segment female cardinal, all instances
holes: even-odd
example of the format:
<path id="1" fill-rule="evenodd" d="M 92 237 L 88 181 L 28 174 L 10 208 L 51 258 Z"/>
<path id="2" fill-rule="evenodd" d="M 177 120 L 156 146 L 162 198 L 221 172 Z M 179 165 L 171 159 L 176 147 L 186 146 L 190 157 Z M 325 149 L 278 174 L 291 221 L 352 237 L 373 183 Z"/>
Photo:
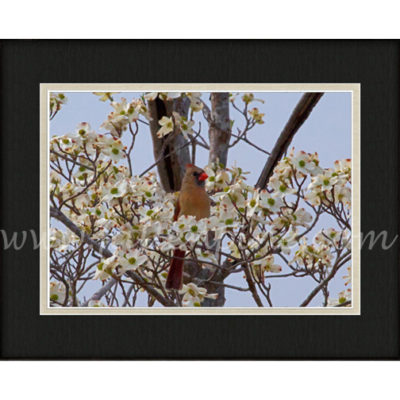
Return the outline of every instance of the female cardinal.
<path id="1" fill-rule="evenodd" d="M 209 176 L 201 169 L 191 164 L 186 164 L 186 171 L 183 179 L 180 193 L 177 202 L 174 215 L 174 222 L 182 215 L 186 215 L 195 216 L 197 220 L 209 217 L 210 215 L 210 200 L 205 190 L 205 181 Z M 183 267 L 185 252 L 177 248 L 175 248 L 166 283 L 166 289 L 182 289 L 183 273 Z"/>

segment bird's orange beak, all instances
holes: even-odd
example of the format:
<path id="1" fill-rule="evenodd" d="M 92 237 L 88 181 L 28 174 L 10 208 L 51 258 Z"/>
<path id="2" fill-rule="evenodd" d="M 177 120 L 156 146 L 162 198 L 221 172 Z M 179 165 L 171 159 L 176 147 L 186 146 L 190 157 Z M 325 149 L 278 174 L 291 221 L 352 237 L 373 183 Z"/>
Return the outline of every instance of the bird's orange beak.
<path id="1" fill-rule="evenodd" d="M 204 172 L 200 174 L 198 178 L 199 181 L 205 181 L 208 177 L 208 175 Z"/>

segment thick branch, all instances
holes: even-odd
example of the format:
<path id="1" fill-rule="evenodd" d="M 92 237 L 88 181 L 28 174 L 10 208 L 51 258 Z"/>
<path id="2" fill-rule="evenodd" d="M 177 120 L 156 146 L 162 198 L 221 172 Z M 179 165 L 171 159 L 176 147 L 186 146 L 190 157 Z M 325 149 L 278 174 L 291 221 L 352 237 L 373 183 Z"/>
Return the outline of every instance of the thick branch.
<path id="1" fill-rule="evenodd" d="M 229 93 L 211 93 L 211 121 L 209 127 L 210 150 L 209 155 L 209 162 L 211 163 L 218 162 L 226 166 L 228 154 L 231 131 L 229 113 Z"/>
<path id="2" fill-rule="evenodd" d="M 230 102 L 229 101 L 229 93 L 215 93 L 210 94 L 211 104 L 211 110 L 208 109 L 207 105 L 203 102 L 203 114 L 209 124 L 209 163 L 219 163 L 226 166 L 227 162 L 231 132 L 229 113 Z M 204 286 L 209 293 L 218 293 L 218 299 L 205 299 L 203 303 L 203 307 L 222 307 L 225 303 L 225 288 L 223 281 L 229 273 L 224 269 L 215 270 L 214 268 L 203 268 L 195 277 L 206 280 Z M 228 267 L 228 261 L 224 267 Z"/>
<path id="3" fill-rule="evenodd" d="M 286 151 L 294 136 L 298 130 L 306 120 L 324 93 L 305 93 L 298 103 L 279 137 L 269 157 L 257 182 L 256 187 L 261 189 L 265 189 L 276 165 Z"/>
<path id="4" fill-rule="evenodd" d="M 181 115 L 187 116 L 190 101 L 186 98 L 180 98 L 173 100 L 164 100 L 157 98 L 148 101 L 149 111 L 151 117 L 150 128 L 153 144 L 154 160 L 162 160 L 157 166 L 161 184 L 165 191 L 169 192 L 173 192 L 180 189 L 182 178 L 184 174 L 186 164 L 190 163 L 190 156 L 188 147 L 184 146 L 187 141 L 176 129 L 168 135 L 162 138 L 157 138 L 157 133 L 160 128 L 158 121 L 164 116 L 171 117 L 174 110 Z M 174 151 L 175 148 L 180 148 L 180 150 Z M 173 136 L 171 141 L 171 134 Z"/>

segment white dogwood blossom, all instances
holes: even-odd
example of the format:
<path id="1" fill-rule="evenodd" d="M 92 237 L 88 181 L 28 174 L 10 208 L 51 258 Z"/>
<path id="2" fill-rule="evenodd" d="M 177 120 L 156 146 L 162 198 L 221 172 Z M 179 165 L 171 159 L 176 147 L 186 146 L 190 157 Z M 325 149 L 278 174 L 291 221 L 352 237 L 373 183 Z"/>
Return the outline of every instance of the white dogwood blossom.
<path id="1" fill-rule="evenodd" d="M 67 97 L 62 93 L 57 93 L 51 92 L 50 95 L 50 101 L 49 105 L 50 111 L 50 118 L 53 118 L 57 112 L 61 110 L 62 106 L 67 103 Z"/>
<path id="2" fill-rule="evenodd" d="M 186 93 L 187 96 L 190 100 L 190 107 L 193 112 L 198 112 L 202 110 L 203 108 L 203 104 L 201 100 L 202 93 L 198 92 L 192 92 L 190 93 Z"/>
<path id="3" fill-rule="evenodd" d="M 174 124 L 172 118 L 172 117 L 163 116 L 159 121 L 159 124 L 161 128 L 157 131 L 157 135 L 160 139 L 161 138 L 167 135 L 171 132 L 172 132 L 174 128 Z"/>
<path id="4" fill-rule="evenodd" d="M 139 252 L 138 250 L 130 250 L 121 257 L 120 256 L 119 261 L 121 266 L 122 272 L 124 272 L 128 270 L 135 270 L 147 260 L 147 257 Z"/>
<path id="5" fill-rule="evenodd" d="M 205 298 L 215 299 L 219 296 L 216 294 L 208 294 L 206 288 L 198 287 L 195 283 L 190 283 L 184 286 L 180 292 L 183 296 L 182 301 L 182 305 L 185 307 L 199 307 Z"/>
<path id="6" fill-rule="evenodd" d="M 58 304 L 63 304 L 65 300 L 66 296 L 66 289 L 64 285 L 60 282 L 56 282 L 52 281 L 50 283 L 50 301 L 54 302 Z"/>
<path id="7" fill-rule="evenodd" d="M 113 94 L 117 94 L 119 92 L 93 92 L 93 94 L 98 96 L 100 97 L 99 100 L 103 102 L 107 101 L 108 100 L 113 101 L 113 97 L 112 96 Z"/>
<path id="8" fill-rule="evenodd" d="M 121 138 L 123 134 L 128 128 L 130 124 L 137 122 L 140 116 L 144 116 L 147 120 L 151 120 L 150 119 L 147 107 L 144 102 L 140 99 L 134 99 L 129 103 L 126 98 L 122 98 L 120 102 L 114 101 L 111 102 L 111 105 L 114 110 L 107 116 L 107 120 L 103 122 L 102 126 L 100 127 L 110 132 L 112 136 L 116 137 Z"/>
<path id="9" fill-rule="evenodd" d="M 182 134 L 185 138 L 187 140 L 188 140 L 190 135 L 193 135 L 194 131 L 193 132 L 194 121 L 192 120 L 188 120 L 186 116 L 182 116 L 178 113 L 174 111 L 173 113 L 173 117 L 175 125 L 179 128 Z"/>

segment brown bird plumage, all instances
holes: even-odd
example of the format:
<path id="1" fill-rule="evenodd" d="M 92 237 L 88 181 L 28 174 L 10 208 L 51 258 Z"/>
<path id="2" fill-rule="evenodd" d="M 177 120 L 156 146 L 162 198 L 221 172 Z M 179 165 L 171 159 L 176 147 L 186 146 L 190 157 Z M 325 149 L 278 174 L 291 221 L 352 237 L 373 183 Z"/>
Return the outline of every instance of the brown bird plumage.
<path id="1" fill-rule="evenodd" d="M 188 215 L 195 216 L 197 220 L 209 217 L 210 215 L 210 200 L 205 190 L 205 181 L 208 177 L 204 170 L 189 163 L 186 167 L 185 175 L 183 179 L 180 193 L 176 205 L 174 217 L 175 221 L 182 215 Z M 185 252 L 176 247 L 170 266 L 166 284 L 166 289 L 174 289 L 178 290 L 182 288 L 183 274 L 183 268 Z"/>

